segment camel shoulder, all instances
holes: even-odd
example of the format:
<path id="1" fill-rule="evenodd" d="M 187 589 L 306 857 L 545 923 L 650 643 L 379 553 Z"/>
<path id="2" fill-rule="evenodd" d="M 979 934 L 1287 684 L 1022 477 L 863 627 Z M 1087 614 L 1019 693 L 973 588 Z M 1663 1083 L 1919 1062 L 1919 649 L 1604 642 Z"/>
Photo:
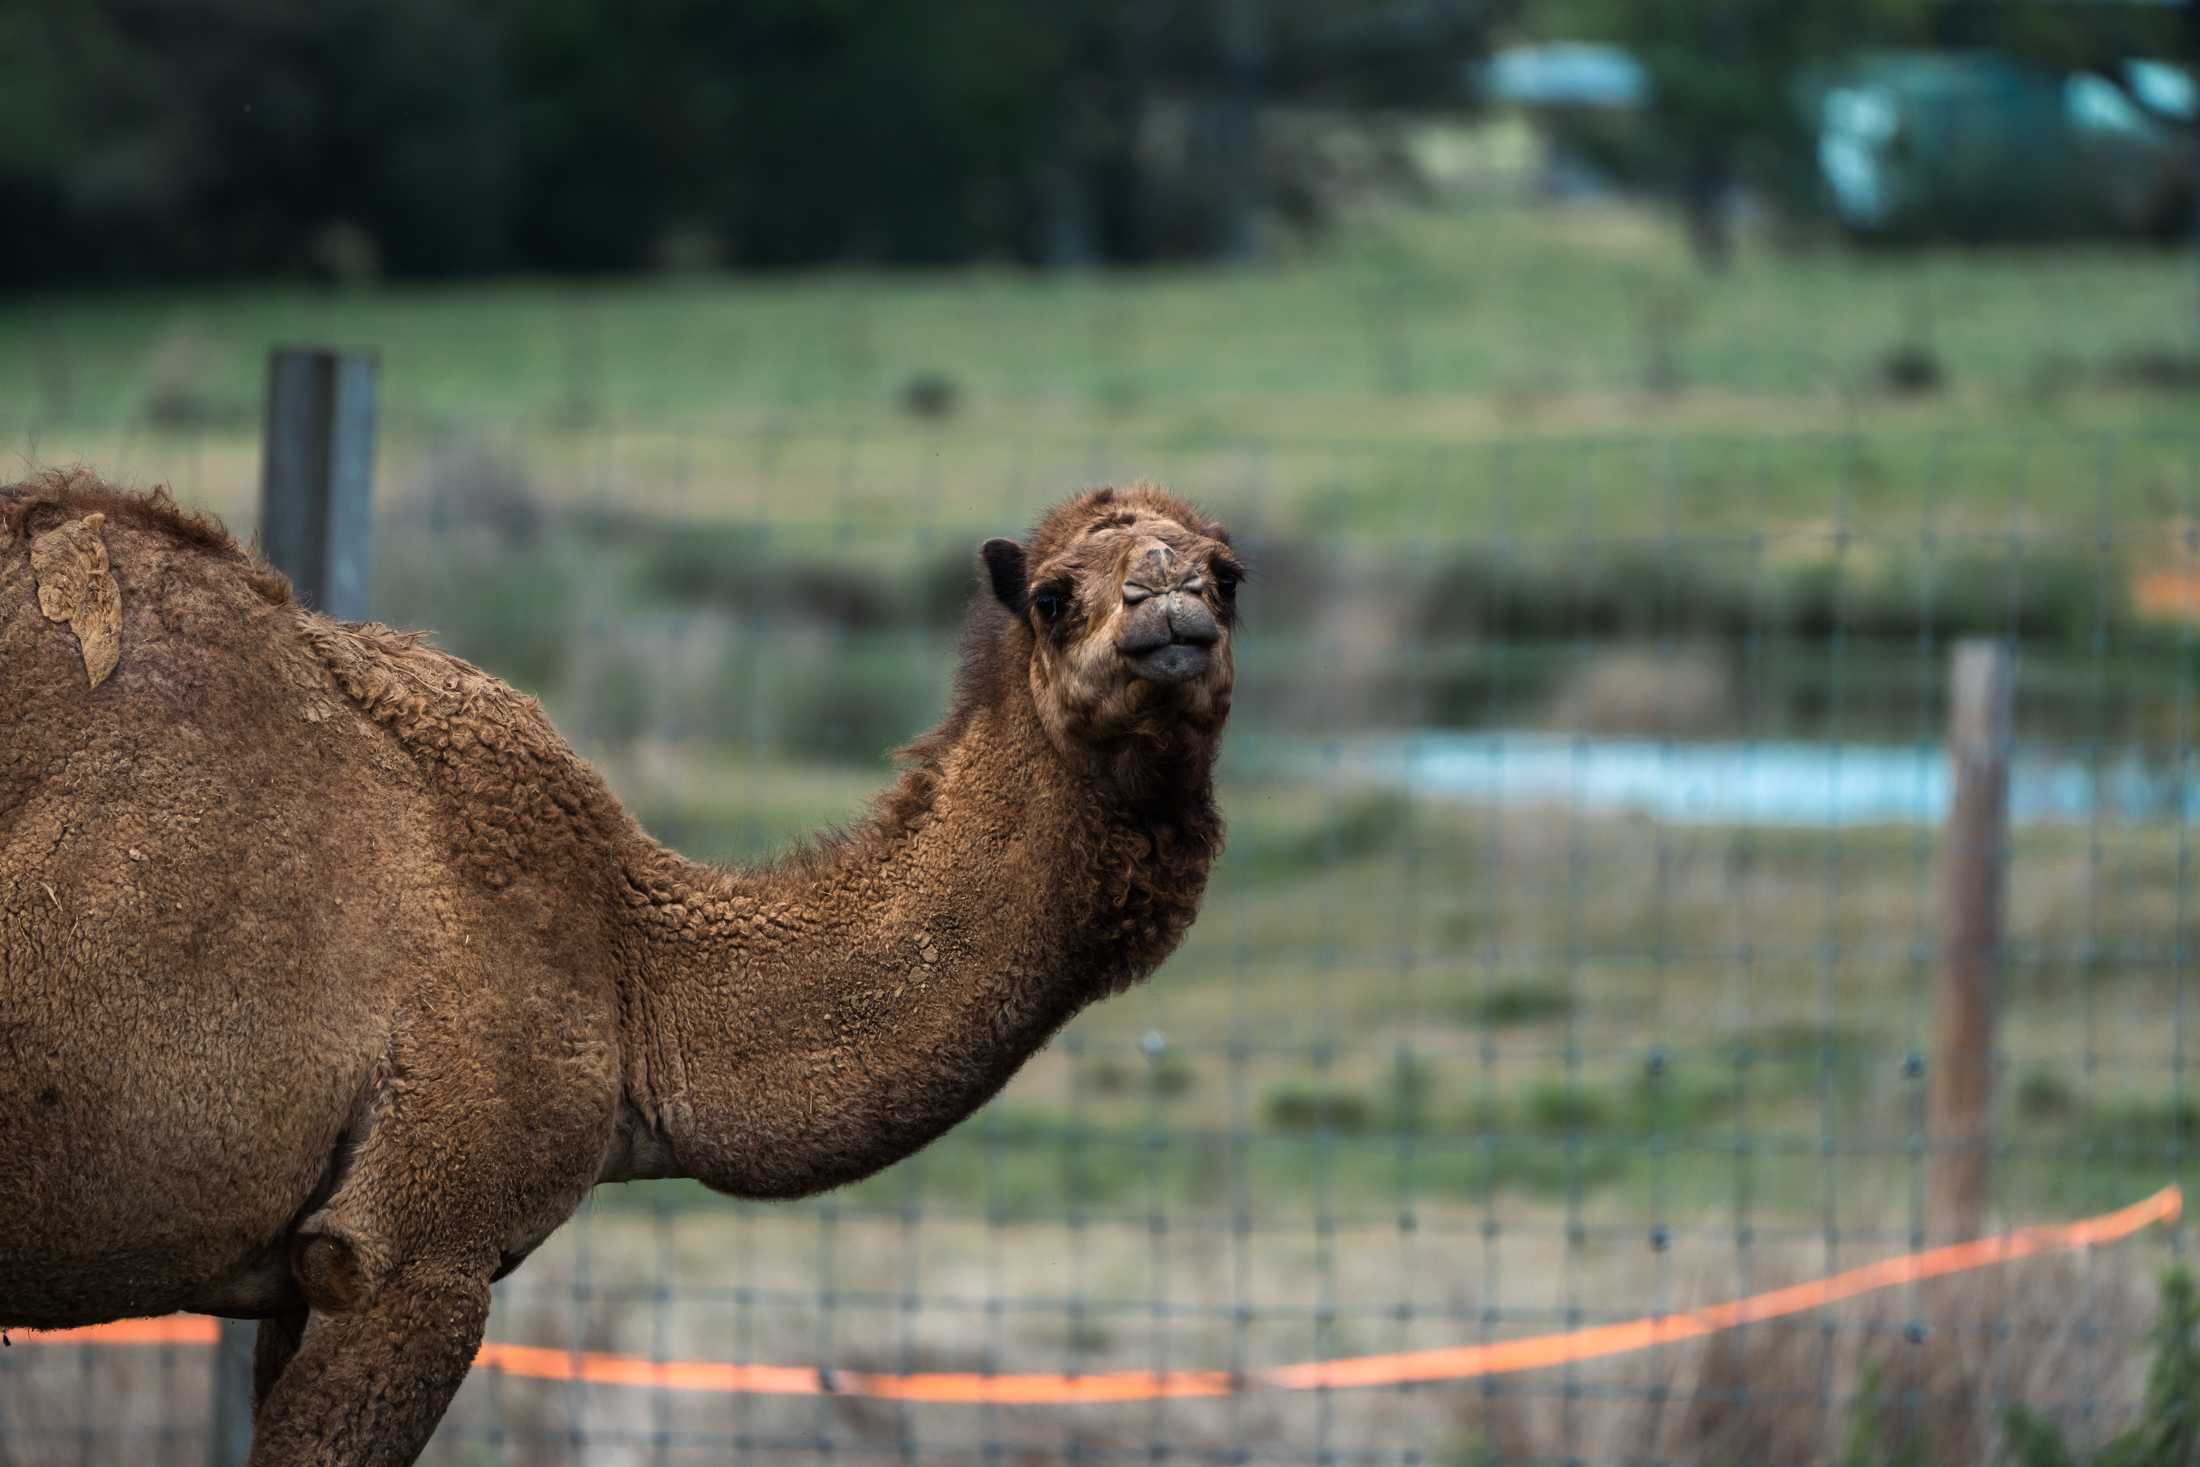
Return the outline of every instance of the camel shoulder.
<path id="1" fill-rule="evenodd" d="M 374 622 L 347 622 L 308 613 L 299 623 L 304 641 L 337 690 L 408 749 L 435 762 L 454 763 L 475 752 L 510 751 L 521 758 L 550 762 L 576 758 L 536 701 L 474 665 L 432 644 L 424 632 L 400 630 Z"/>

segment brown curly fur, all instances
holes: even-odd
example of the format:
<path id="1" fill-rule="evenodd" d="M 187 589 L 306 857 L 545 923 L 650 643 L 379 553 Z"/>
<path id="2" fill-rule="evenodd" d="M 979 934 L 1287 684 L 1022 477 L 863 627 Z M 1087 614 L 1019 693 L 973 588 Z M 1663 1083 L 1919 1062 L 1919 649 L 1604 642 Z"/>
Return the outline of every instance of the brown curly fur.
<path id="1" fill-rule="evenodd" d="M 996 595 L 975 606 L 953 713 L 904 754 L 905 772 L 865 825 L 768 868 L 727 871 L 692 863 L 650 841 L 527 697 L 413 636 L 305 612 L 280 577 L 207 518 L 76 475 L 53 475 L 0 493 L 0 1326 L 48 1328 L 186 1309 L 262 1319 L 255 1464 L 404 1464 L 425 1442 L 478 1345 L 492 1279 L 519 1262 L 602 1180 L 682 1174 L 745 1196 L 792 1196 L 856 1179 L 919 1148 L 988 1098 L 1079 1007 L 1150 974 L 1190 925 L 1222 834 L 1209 777 L 1230 694 L 1230 553 L 1220 528 L 1153 487 L 1091 491 L 1047 516 L 1025 550 L 989 543 Z M 1204 675 L 1170 686 L 1137 677 L 1115 649 L 1133 557 L 1216 568 L 1200 594 L 1224 627 Z M 69 626 L 39 614 L 29 547 L 64 526 L 99 536 L 121 593 L 120 662 L 90 689 Z M 1043 582 L 1072 593 L 1052 620 L 1026 594 Z"/>

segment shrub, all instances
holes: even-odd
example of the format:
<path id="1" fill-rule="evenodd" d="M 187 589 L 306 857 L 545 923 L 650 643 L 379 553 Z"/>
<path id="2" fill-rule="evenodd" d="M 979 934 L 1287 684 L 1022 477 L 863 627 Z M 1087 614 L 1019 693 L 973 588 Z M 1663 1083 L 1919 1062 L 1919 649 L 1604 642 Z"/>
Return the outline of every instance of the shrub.
<path id="1" fill-rule="evenodd" d="M 2092 1457 L 2092 1467 L 2193 1467 L 2200 1462 L 2200 1298 L 2190 1274 L 2180 1267 L 2166 1276 L 2154 1336 L 2154 1352 L 2139 1420 Z M 2056 1425 L 2019 1405 L 2007 1413 L 2004 1457 L 2017 1467 L 2075 1467 L 2080 1459 Z"/>
<path id="2" fill-rule="evenodd" d="M 517 550 L 534 546 L 546 527 L 548 517 L 526 466 L 517 456 L 499 451 L 478 436 L 457 433 L 433 446 L 426 471 L 410 497 L 399 502 L 417 513 L 428 529 L 442 535 L 461 527 L 480 527 L 499 536 Z"/>
<path id="3" fill-rule="evenodd" d="M 1532 1086 L 1525 1099 L 1526 1118 L 1533 1127 L 1541 1131 L 1575 1133 L 1603 1130 L 1613 1124 L 1616 1109 L 1609 1097 L 1573 1082 L 1546 1080 Z"/>
<path id="4" fill-rule="evenodd" d="M 226 402 L 217 396 L 210 385 L 219 380 L 226 351 L 222 344 L 195 326 L 185 322 L 166 331 L 155 343 L 147 360 L 143 412 L 150 422 L 163 428 L 180 429 L 229 425 L 249 418 L 249 412 L 240 403 Z"/>
<path id="5" fill-rule="evenodd" d="M 1425 637 L 1472 636 L 1513 643 L 1691 639 L 1737 640 L 1758 633 L 1818 642 L 1837 634 L 1852 639 L 1910 642 L 1927 630 L 1941 640 L 1968 634 L 2012 636 L 2033 645 L 2089 649 L 2096 627 L 2119 641 L 2137 636 L 2124 588 L 2126 570 L 2089 542 L 2043 536 L 1886 544 L 1871 558 L 1819 556 L 1780 563 L 1757 563 L 1736 544 L 1685 555 L 1654 540 L 1465 549 L 1433 570 L 1420 589 L 1414 624 Z"/>
<path id="6" fill-rule="evenodd" d="M 1491 1027 L 1505 1027 L 1530 1024 L 1565 1017 L 1573 1011 L 1576 1003 L 1559 979 L 1518 980 L 1497 986 L 1486 993 L 1473 996 L 1466 1004 L 1466 1013 L 1474 1022 Z"/>
<path id="7" fill-rule="evenodd" d="M 2077 1097 L 2068 1080 L 2057 1071 L 2035 1065 L 2026 1070 L 2019 1080 L 2016 1093 L 2016 1106 L 2020 1115 L 2033 1120 L 2061 1119 L 2072 1114 L 2077 1109 Z"/>
<path id="8" fill-rule="evenodd" d="M 1321 1132 L 1356 1134 L 1370 1129 L 1374 1108 L 1363 1094 L 1338 1087 L 1284 1086 L 1270 1093 L 1263 1108 L 1267 1124 L 1275 1130 L 1300 1133 Z"/>

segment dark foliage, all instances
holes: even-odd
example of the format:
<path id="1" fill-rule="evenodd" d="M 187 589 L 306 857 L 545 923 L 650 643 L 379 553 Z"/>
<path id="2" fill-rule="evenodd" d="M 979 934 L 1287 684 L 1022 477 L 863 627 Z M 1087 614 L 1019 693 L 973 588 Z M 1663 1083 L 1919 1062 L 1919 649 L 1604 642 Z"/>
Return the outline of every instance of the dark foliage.
<path id="1" fill-rule="evenodd" d="M 672 0 L 632 7 L 559 0 L 329 0 L 303 7 L 248 0 L 19 0 L 0 11 L 0 205 L 15 224 L 0 242 L 0 280 L 73 281 L 284 273 L 350 280 L 527 269 L 602 271 L 704 263 L 773 266 L 826 261 L 1129 260 L 1242 251 L 1259 197 L 1259 105 L 1292 96 L 1391 105 L 1406 99 L 1457 101 L 1461 62 L 1483 44 L 1492 5 L 1455 0 L 1401 7 L 1383 0 L 1209 0 L 1193 5 L 1027 4 L 1019 0 Z"/>

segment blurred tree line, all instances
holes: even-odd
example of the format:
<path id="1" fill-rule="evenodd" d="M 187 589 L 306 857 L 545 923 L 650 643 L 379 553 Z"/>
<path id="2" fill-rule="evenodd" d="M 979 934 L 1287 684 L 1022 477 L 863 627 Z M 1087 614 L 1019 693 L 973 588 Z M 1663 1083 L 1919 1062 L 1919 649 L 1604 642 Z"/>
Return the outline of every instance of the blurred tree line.
<path id="1" fill-rule="evenodd" d="M 606 271 L 685 263 L 766 266 L 833 260 L 928 263 L 995 256 L 1051 263 L 1242 253 L 1258 192 L 1257 109 L 1278 99 L 1457 102 L 1463 65 L 1483 48 L 1500 0 L 1062 0 L 656 0 L 621 6 L 578 0 L 316 0 L 9 0 L 0 20 L 0 276 L 17 282 L 126 280 L 272 273 L 437 276 L 512 270 Z"/>
<path id="2" fill-rule="evenodd" d="M 1610 170 L 1676 198 L 1707 263 L 1724 258 L 1729 201 L 1740 187 L 1771 201 L 1801 201 L 1810 189 L 1810 147 L 1792 89 L 1802 68 L 1862 45 L 1990 46 L 2055 68 L 2112 70 L 2117 57 L 2200 53 L 2200 5 L 2032 0 L 759 0 L 474 0 L 7 0 L 0 26 L 0 282 L 74 282 L 312 273 L 335 279 L 856 261 L 923 264 L 989 258 L 1071 264 L 1246 255 L 1261 207 L 1306 197 L 1259 127 L 1265 107 L 1469 108 L 1473 62 L 1500 38 L 1606 39 L 1634 52 L 1652 80 L 1648 113 L 1605 135 Z"/>

